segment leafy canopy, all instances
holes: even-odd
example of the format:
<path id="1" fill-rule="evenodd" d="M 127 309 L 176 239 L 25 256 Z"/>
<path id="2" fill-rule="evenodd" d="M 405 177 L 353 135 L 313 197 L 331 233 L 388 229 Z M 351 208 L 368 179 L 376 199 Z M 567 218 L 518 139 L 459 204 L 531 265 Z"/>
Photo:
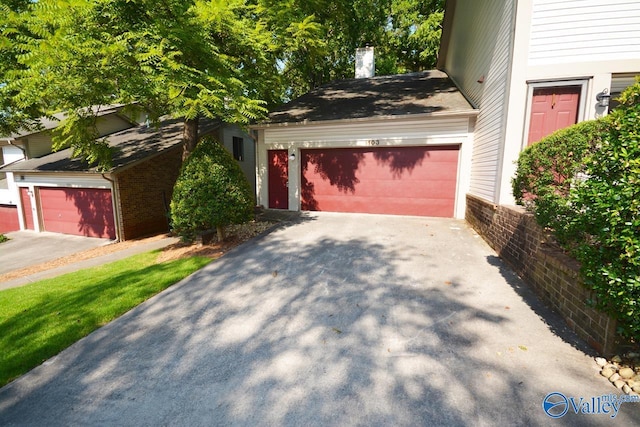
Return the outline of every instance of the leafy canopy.
<path id="1" fill-rule="evenodd" d="M 96 112 L 87 107 L 118 103 L 133 105 L 148 112 L 154 121 L 166 114 L 193 120 L 199 117 L 219 118 L 228 122 L 243 124 L 259 117 L 265 112 L 264 104 L 270 97 L 265 88 L 270 87 L 269 79 L 277 79 L 277 73 L 271 53 L 274 49 L 271 36 L 260 19 L 255 19 L 254 8 L 243 1 L 168 0 L 161 2 L 146 0 L 42 0 L 29 4 L 25 12 L 12 12 L 0 25 L 2 32 L 1 54 L 12 59 L 11 64 L 0 69 L 0 100 L 5 115 L 0 117 L 0 131 L 5 134 L 31 124 L 22 117 L 36 118 L 60 111 L 66 112 L 69 118 L 54 139 L 57 148 L 72 146 L 76 155 L 108 167 L 109 156 L 104 142 L 94 145 Z"/>
<path id="2" fill-rule="evenodd" d="M 35 128 L 40 117 L 63 111 L 69 118 L 54 137 L 55 148 L 72 147 L 75 155 L 105 168 L 109 168 L 110 152 L 106 140 L 97 141 L 95 125 L 97 110 L 89 107 L 121 103 L 146 112 L 154 122 L 166 114 L 185 119 L 185 146 L 188 152 L 197 140 L 197 121 L 201 116 L 243 125 L 263 116 L 268 108 L 326 82 L 354 76 L 355 48 L 367 45 L 376 46 L 377 74 L 403 73 L 433 67 L 439 42 L 443 0 L 162 0 L 0 0 L 0 134 L 9 134 L 21 128 Z"/>
<path id="3" fill-rule="evenodd" d="M 396 74 L 434 68 L 440 39 L 444 0 L 263 0 L 258 2 L 259 7 L 271 11 L 265 16 L 276 34 L 283 35 L 286 41 L 280 45 L 288 47 L 280 55 L 280 64 L 287 87 L 287 97 L 296 97 L 315 87 L 333 80 L 354 77 L 355 49 L 367 45 L 375 47 L 376 75 Z"/>

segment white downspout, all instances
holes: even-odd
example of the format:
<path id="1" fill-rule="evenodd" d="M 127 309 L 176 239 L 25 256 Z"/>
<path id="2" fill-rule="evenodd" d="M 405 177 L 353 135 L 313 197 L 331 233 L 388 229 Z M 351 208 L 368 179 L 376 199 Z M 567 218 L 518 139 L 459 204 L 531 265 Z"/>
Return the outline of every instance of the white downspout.
<path id="1" fill-rule="evenodd" d="M 122 241 L 122 225 L 120 222 L 120 206 L 118 196 L 118 189 L 117 180 L 108 178 L 104 173 L 100 175 L 103 176 L 101 177 L 110 183 L 114 220 L 116 236 L 116 241 Z"/>

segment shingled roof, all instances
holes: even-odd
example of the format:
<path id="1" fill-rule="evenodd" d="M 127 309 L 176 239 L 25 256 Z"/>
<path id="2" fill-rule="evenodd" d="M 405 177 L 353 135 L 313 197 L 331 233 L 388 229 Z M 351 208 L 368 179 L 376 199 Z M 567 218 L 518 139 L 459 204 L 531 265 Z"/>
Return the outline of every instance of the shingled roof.
<path id="1" fill-rule="evenodd" d="M 283 105 L 269 114 L 269 118 L 255 127 L 261 127 L 261 125 L 337 120 L 360 119 L 377 117 L 437 113 L 477 112 L 469 103 L 446 74 L 437 70 L 424 72 L 368 78 L 342 80 L 324 85 Z"/>
<path id="2" fill-rule="evenodd" d="M 0 140 L 11 140 L 45 131 L 54 129 L 60 125 L 64 121 L 67 116 L 63 113 L 54 113 L 51 118 L 43 117 L 38 122 L 38 126 L 32 129 L 23 129 L 8 136 L 4 135 L 0 135 Z M 98 117 L 100 117 L 120 112 L 124 106 L 124 104 L 114 104 L 112 105 L 104 105 L 91 107 L 93 113 Z M 131 120 L 124 115 L 121 117 L 129 121 Z"/>
<path id="3" fill-rule="evenodd" d="M 154 127 L 138 126 L 114 133 L 107 136 L 109 144 L 113 148 L 112 167 L 108 172 L 115 172 L 119 169 L 137 163 L 182 143 L 183 133 L 183 119 L 174 119 L 161 122 L 158 128 Z M 71 149 L 65 149 L 58 152 L 52 153 L 42 157 L 14 163 L 1 169 L 2 172 L 76 172 L 97 173 L 97 169 L 88 165 L 85 161 L 71 157 Z M 201 119 L 199 133 L 203 135 L 210 133 L 222 125 L 221 121 L 206 120 Z"/>

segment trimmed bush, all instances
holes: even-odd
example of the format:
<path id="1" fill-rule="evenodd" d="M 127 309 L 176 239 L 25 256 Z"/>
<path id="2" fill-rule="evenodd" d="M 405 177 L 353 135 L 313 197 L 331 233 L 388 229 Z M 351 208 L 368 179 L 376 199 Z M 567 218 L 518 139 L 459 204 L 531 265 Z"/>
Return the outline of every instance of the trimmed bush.
<path id="1" fill-rule="evenodd" d="M 528 147 L 520 155 L 515 177 L 512 182 L 513 193 L 518 203 L 533 211 L 539 224 L 552 229 L 556 232 L 556 238 L 563 243 L 572 240 L 572 236 L 566 236 L 566 224 L 569 217 L 573 215 L 573 208 L 569 200 L 569 195 L 572 188 L 584 175 L 584 160 L 588 153 L 594 150 L 603 124 L 598 121 L 585 121 L 570 127 L 559 130 Z"/>
<path id="2" fill-rule="evenodd" d="M 575 248 L 571 251 L 582 264 L 582 271 L 587 285 L 593 289 L 597 295 L 596 306 L 617 318 L 621 334 L 640 343 L 640 146 L 640 81 L 625 91 L 620 98 L 621 105 L 603 120 L 606 126 L 596 147 L 585 159 L 585 173 L 590 178 L 578 184 L 569 199 L 575 213 L 566 226 L 567 234 L 576 236 Z"/>
<path id="3" fill-rule="evenodd" d="M 602 119 L 577 125 L 555 133 L 530 147 L 521 154 L 513 187 L 517 200 L 534 212 L 539 224 L 552 230 L 559 243 L 582 264 L 581 273 L 587 286 L 594 291 L 596 297 L 591 303 L 616 319 L 621 336 L 640 344 L 640 236 L 640 81 L 626 90 L 619 99 L 620 106 Z"/>
<path id="4" fill-rule="evenodd" d="M 198 232 L 214 229 L 218 230 L 218 239 L 222 241 L 224 227 L 231 224 L 239 224 L 252 220 L 254 202 L 250 185 L 239 166 L 228 151 L 220 144 L 210 137 L 204 137 L 183 164 L 175 186 L 171 203 L 171 219 L 173 230 L 185 240 L 193 240 Z"/>

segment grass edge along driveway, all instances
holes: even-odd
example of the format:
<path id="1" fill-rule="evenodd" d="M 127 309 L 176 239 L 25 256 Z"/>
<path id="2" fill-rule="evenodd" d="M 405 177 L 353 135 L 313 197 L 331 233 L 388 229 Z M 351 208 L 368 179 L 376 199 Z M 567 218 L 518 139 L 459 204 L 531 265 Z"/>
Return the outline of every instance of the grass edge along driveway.
<path id="1" fill-rule="evenodd" d="M 211 262 L 211 258 L 201 257 L 190 257 L 159 263 L 157 259 L 161 252 L 157 250 L 137 255 L 105 265 L 87 269 L 44 280 L 20 287 L 0 291 L 0 387 L 32 369 L 90 333 Z"/>

